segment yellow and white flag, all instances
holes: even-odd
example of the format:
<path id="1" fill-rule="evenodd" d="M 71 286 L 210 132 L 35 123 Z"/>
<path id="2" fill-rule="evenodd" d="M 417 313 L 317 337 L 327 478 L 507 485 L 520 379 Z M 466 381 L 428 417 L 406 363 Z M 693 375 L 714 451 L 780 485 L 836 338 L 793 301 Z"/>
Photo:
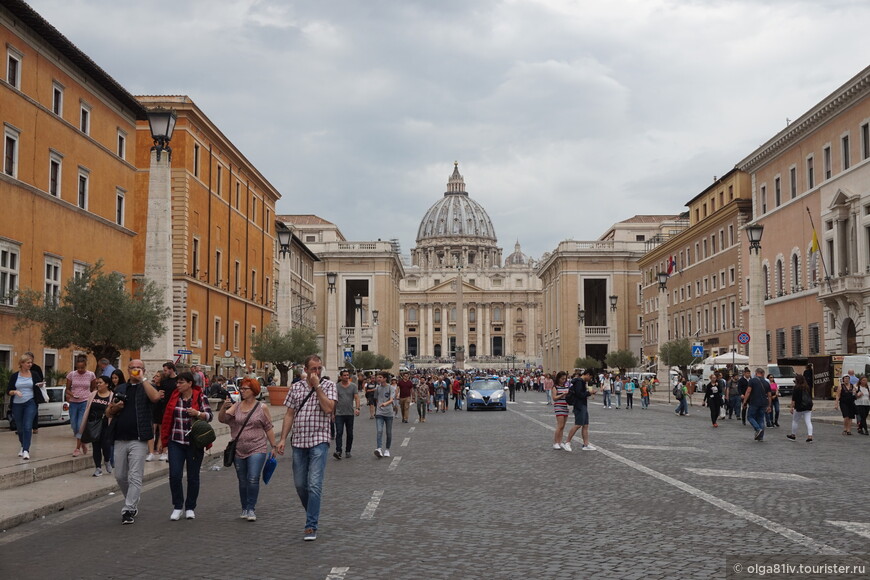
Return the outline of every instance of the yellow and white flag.
<path id="1" fill-rule="evenodd" d="M 812 272 L 816 270 L 818 261 L 819 251 L 819 245 L 817 235 L 815 229 L 813 229 L 812 241 L 810 251 L 810 271 Z"/>

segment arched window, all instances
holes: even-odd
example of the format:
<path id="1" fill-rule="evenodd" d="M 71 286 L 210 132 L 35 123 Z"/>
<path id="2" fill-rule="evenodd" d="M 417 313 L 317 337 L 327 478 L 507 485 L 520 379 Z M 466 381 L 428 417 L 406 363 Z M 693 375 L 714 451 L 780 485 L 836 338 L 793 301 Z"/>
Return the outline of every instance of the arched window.
<path id="1" fill-rule="evenodd" d="M 450 320 L 451 322 L 455 322 L 457 318 L 457 311 L 455 307 L 450 308 Z"/>
<path id="2" fill-rule="evenodd" d="M 434 356 L 437 357 L 441 357 L 442 347 L 441 349 L 441 344 L 435 344 L 434 347 Z"/>
<path id="3" fill-rule="evenodd" d="M 502 318 L 502 311 L 500 307 L 495 307 L 493 310 L 493 321 L 501 322 Z"/>
<path id="4" fill-rule="evenodd" d="M 469 322 L 476 322 L 476 310 L 473 308 L 469 310 Z"/>
<path id="5" fill-rule="evenodd" d="M 441 322 L 441 310 L 439 309 L 435 309 L 433 319 L 434 317 L 434 322 L 439 323 Z"/>
<path id="6" fill-rule="evenodd" d="M 517 308 L 516 311 L 516 316 L 517 322 L 522 322 L 523 318 L 523 312 L 522 308 Z"/>
<path id="7" fill-rule="evenodd" d="M 781 296 L 784 294 L 783 287 L 784 283 L 783 276 L 783 264 L 782 260 L 777 260 L 775 268 L 775 287 L 777 292 L 777 296 Z"/>
<path id="8" fill-rule="evenodd" d="M 792 254 L 792 284 L 796 290 L 801 287 L 800 274 L 799 259 L 797 254 Z"/>
<path id="9" fill-rule="evenodd" d="M 769 269 L 766 263 L 763 267 L 764 292 L 766 300 L 770 295 L 769 273 Z"/>
<path id="10" fill-rule="evenodd" d="M 411 322 L 416 322 L 417 320 L 417 312 L 416 308 L 412 307 L 408 309 L 407 313 L 408 321 Z"/>

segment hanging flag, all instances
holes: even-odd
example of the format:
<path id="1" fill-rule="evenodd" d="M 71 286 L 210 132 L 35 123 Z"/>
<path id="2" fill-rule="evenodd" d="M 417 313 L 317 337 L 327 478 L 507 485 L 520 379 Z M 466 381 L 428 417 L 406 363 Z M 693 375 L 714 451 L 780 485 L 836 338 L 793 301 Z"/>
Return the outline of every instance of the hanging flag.
<path id="1" fill-rule="evenodd" d="M 810 271 L 813 272 L 817 269 L 817 263 L 820 249 L 816 232 L 814 228 L 813 229 L 812 241 L 810 251 Z"/>
<path id="2" fill-rule="evenodd" d="M 676 263 L 675 256 L 673 256 L 675 255 L 669 256 L 668 262 L 667 271 L 668 276 L 672 275 L 676 269 Z"/>

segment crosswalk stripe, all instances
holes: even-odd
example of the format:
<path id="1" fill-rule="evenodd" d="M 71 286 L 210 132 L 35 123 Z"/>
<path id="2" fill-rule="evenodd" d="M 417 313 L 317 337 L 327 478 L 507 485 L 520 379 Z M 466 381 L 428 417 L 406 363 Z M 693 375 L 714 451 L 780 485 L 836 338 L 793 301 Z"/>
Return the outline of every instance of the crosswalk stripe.
<path id="1" fill-rule="evenodd" d="M 739 471 L 733 470 L 724 470 L 700 468 L 683 468 L 698 475 L 717 477 L 757 479 L 784 481 L 803 481 L 801 482 L 811 481 L 811 479 L 796 474 L 788 473 L 762 472 Z"/>

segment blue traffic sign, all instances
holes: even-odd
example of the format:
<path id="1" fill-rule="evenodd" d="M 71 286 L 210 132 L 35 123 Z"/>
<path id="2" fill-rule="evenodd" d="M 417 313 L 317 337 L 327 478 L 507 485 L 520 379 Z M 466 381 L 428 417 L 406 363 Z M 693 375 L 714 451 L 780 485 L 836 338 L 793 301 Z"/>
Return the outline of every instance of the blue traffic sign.
<path id="1" fill-rule="evenodd" d="M 349 363 L 352 359 L 352 352 L 350 349 L 346 349 L 345 351 L 344 349 L 344 360 Z"/>
<path id="2" fill-rule="evenodd" d="M 704 352 L 703 345 L 693 345 L 692 348 L 692 354 L 693 358 L 703 358 Z"/>
<path id="3" fill-rule="evenodd" d="M 184 355 L 194 354 L 192 350 L 180 349 L 179 349 L 177 350 L 177 354 Z"/>

